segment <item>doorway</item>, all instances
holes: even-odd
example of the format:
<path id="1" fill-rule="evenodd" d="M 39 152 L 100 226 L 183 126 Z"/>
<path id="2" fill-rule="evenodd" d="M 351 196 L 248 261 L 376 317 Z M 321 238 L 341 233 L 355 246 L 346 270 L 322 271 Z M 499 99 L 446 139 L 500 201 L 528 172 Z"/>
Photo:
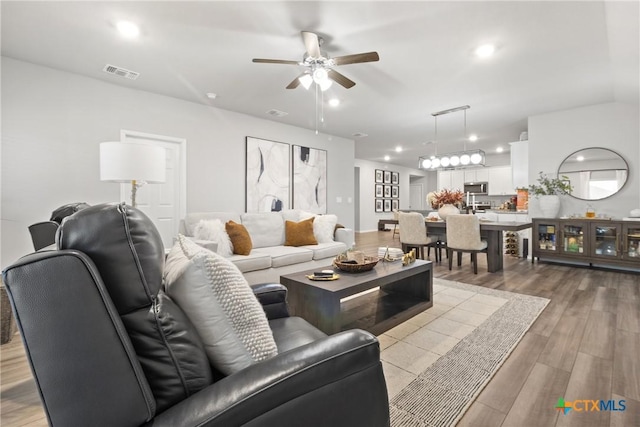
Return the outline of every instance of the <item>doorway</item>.
<path id="1" fill-rule="evenodd" d="M 423 184 L 410 184 L 410 199 L 409 208 L 414 211 L 418 211 L 423 210 L 423 206 L 422 202 L 424 198 L 423 197 Z"/>
<path id="2" fill-rule="evenodd" d="M 136 199 L 136 207 L 146 214 L 152 221 L 159 231 L 165 248 L 170 248 L 179 230 L 180 220 L 186 216 L 186 139 L 126 130 L 121 130 L 121 141 L 153 145 L 166 149 L 166 181 L 161 184 L 151 184 L 140 187 L 137 192 Z M 120 194 L 122 200 L 130 200 L 131 184 L 121 184 Z"/>

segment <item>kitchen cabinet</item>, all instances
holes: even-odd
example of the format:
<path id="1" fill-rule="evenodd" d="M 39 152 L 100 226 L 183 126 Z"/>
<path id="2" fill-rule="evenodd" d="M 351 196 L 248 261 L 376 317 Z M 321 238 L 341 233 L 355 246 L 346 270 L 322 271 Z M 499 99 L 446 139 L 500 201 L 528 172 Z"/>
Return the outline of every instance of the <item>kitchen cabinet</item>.
<path id="1" fill-rule="evenodd" d="M 591 266 L 595 264 L 605 266 L 628 267 L 634 270 L 640 269 L 640 223 L 610 220 L 572 219 L 552 219 L 534 218 L 533 223 L 533 258 L 555 260 L 561 260 L 587 264 Z"/>
<path id="2" fill-rule="evenodd" d="M 489 182 L 489 168 L 479 168 L 477 169 L 464 169 L 464 183 L 479 182 Z"/>
<path id="3" fill-rule="evenodd" d="M 494 167 L 488 168 L 488 196 L 516 195 L 516 192 L 512 183 L 512 179 L 511 166 L 502 166 L 498 167 Z"/>
<path id="4" fill-rule="evenodd" d="M 443 189 L 460 190 L 462 191 L 464 187 L 464 170 L 444 170 L 438 172 L 437 181 L 438 191 Z"/>

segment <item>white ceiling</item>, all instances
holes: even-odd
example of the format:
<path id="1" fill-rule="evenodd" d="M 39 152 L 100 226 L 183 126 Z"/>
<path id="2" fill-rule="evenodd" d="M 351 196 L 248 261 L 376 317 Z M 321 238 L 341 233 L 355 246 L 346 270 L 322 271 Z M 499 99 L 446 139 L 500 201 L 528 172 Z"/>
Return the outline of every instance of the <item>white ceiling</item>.
<path id="1" fill-rule="evenodd" d="M 252 58 L 301 60 L 304 52 L 300 30 L 316 32 L 325 37 L 323 48 L 331 57 L 377 50 L 380 62 L 346 65 L 336 69 L 358 84 L 347 90 L 336 84 L 324 95 L 341 99 L 339 108 L 326 107 L 320 132 L 356 140 L 356 158 L 380 161 L 389 154 L 391 163 L 416 168 L 418 156 L 434 152 L 434 120 L 430 113 L 467 104 L 467 133 L 479 134 L 479 142 L 467 144 L 467 148 L 481 148 L 489 152 L 519 138 L 529 116 L 592 104 L 616 101 L 638 104 L 640 93 L 639 2 L 584 1 L 490 2 L 482 1 L 268 2 L 178 2 L 131 1 L 121 2 L 2 2 L 2 55 L 67 71 L 130 87 L 315 130 L 315 91 L 284 89 L 301 71 L 298 66 L 251 63 Z M 437 152 L 457 151 L 463 149 L 463 112 L 438 117 Z M 137 22 L 143 34 L 135 41 L 122 39 L 113 26 L 120 18 Z M 134 82 L 104 73 L 102 69 L 108 63 L 141 73 Z M 488 41 L 498 46 L 495 56 L 482 61 L 473 55 L 473 48 Z M 272 108 L 290 113 L 277 119 L 265 113 Z M 207 91 L 219 94 L 216 100 L 206 98 Z M 365 138 L 352 138 L 357 131 L 370 135 Z M 403 147 L 403 153 L 394 152 L 397 144 Z"/>

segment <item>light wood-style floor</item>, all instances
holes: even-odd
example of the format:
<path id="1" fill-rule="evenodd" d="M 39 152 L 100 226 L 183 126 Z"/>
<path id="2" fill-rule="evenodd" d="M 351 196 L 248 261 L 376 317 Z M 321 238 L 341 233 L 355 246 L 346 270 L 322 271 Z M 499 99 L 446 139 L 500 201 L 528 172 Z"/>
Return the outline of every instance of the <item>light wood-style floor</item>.
<path id="1" fill-rule="evenodd" d="M 619 272 L 572 267 L 558 264 L 537 263 L 505 256 L 505 269 L 497 273 L 486 273 L 486 256 L 479 255 L 479 272 L 474 276 L 467 255 L 462 266 L 449 271 L 446 261 L 435 265 L 433 276 L 481 286 L 549 298 L 550 303 L 491 381 L 476 400 L 458 426 L 490 427 L 507 426 L 527 427 L 570 426 L 640 426 L 640 275 Z M 46 422 L 24 353 L 20 339 L 17 335 L 11 342 L 0 347 L 1 363 L 0 369 L 1 393 L 0 423 L 3 427 L 24 426 L 44 426 Z M 560 396 L 567 400 L 625 400 L 626 411 L 571 412 L 564 416 L 554 409 Z M 356 234 L 356 247 L 374 256 L 380 246 L 400 247 L 397 235 L 393 239 L 392 232 L 371 232 Z"/>

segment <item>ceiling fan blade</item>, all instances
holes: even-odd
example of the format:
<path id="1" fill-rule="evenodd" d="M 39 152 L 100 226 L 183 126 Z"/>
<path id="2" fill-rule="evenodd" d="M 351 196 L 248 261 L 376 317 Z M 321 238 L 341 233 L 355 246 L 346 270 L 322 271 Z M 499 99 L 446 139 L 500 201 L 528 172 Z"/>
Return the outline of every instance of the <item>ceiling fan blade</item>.
<path id="1" fill-rule="evenodd" d="M 328 70 L 328 77 L 339 84 L 348 89 L 354 86 L 356 83 L 351 80 L 350 79 L 334 70 Z"/>
<path id="2" fill-rule="evenodd" d="M 377 52 L 368 52 L 366 53 L 355 54 L 337 57 L 332 58 L 333 62 L 337 65 L 341 65 L 358 63 L 369 62 L 374 62 L 379 60 L 379 56 Z"/>
<path id="3" fill-rule="evenodd" d="M 254 58 L 251 62 L 258 63 L 267 63 L 280 64 L 299 65 L 299 61 L 286 60 L 268 59 L 264 59 Z"/>
<path id="4" fill-rule="evenodd" d="M 300 80 L 299 79 L 304 73 L 294 79 L 287 87 L 286 85 L 286 89 L 293 89 L 297 88 L 300 84 Z"/>
<path id="5" fill-rule="evenodd" d="M 314 33 L 305 31 L 302 31 L 301 33 L 306 50 L 309 56 L 313 58 L 317 58 L 321 56 L 318 36 Z"/>

